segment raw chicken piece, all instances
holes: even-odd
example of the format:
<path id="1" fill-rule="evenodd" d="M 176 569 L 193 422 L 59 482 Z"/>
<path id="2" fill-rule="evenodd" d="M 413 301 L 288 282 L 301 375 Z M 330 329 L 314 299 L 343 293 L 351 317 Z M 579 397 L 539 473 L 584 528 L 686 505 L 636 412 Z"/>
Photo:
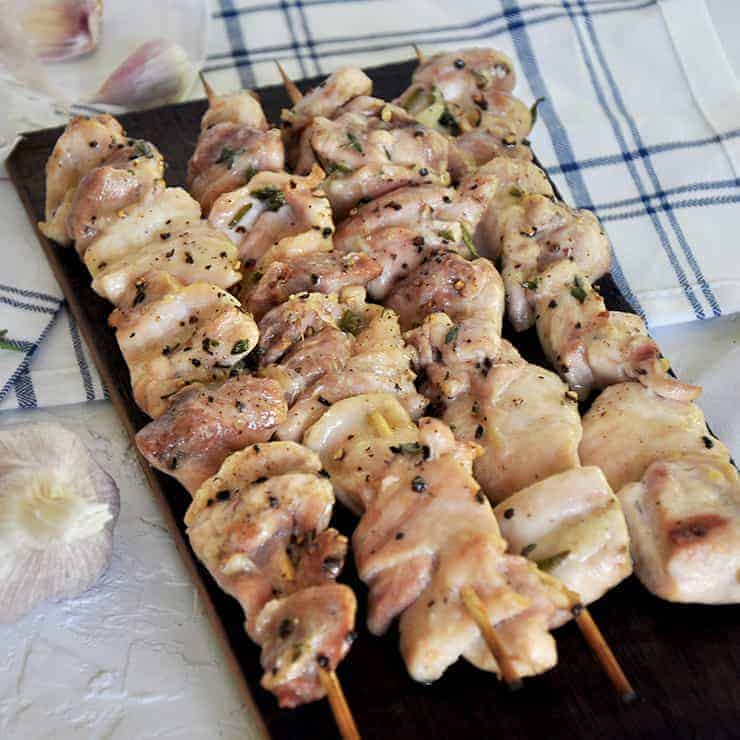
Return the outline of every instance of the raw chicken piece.
<path id="1" fill-rule="evenodd" d="M 595 291 L 576 265 L 568 260 L 554 264 L 546 273 L 541 275 L 536 288 L 536 326 L 541 345 L 550 362 L 581 399 L 586 399 L 592 390 L 628 380 L 636 380 L 661 395 L 683 401 L 692 401 L 700 395 L 701 387 L 684 384 L 668 375 L 667 366 L 656 343 L 649 337 L 644 323 L 639 316 L 627 313 L 608 311 L 599 293 Z"/>
<path id="2" fill-rule="evenodd" d="M 253 177 L 247 185 L 221 196 L 214 205 L 209 218 L 211 224 L 223 232 L 238 246 L 240 259 L 248 266 L 264 270 L 275 259 L 317 251 L 329 251 L 332 247 L 331 237 L 334 231 L 331 209 L 328 201 L 318 189 L 324 178 L 323 172 L 317 166 L 308 176 L 304 177 L 282 173 L 263 172 Z"/>
<path id="3" fill-rule="evenodd" d="M 272 380 L 255 378 L 242 374 L 227 380 L 220 385 L 191 384 L 173 396 L 165 413 L 141 429 L 136 436 L 137 448 L 151 465 L 173 476 L 193 495 L 203 482 L 217 471 L 228 455 L 253 443 L 267 441 L 286 414 L 286 406 L 278 385 Z"/>
<path id="4" fill-rule="evenodd" d="M 517 331 L 522 331 L 533 325 L 535 320 L 534 299 L 538 279 L 553 263 L 563 260 L 572 260 L 586 280 L 593 282 L 608 271 L 611 259 L 611 251 L 608 239 L 595 216 L 589 211 L 577 211 L 540 194 L 524 194 L 517 186 L 498 194 L 488 211 L 486 221 L 485 254 L 493 259 L 501 253 L 503 279 L 505 284 L 509 318 Z"/>
<path id="5" fill-rule="evenodd" d="M 509 552 L 523 555 L 537 563 L 539 568 L 555 576 L 579 596 L 583 604 L 592 603 L 632 573 L 632 563 L 629 552 L 629 538 L 622 508 L 599 468 L 590 466 L 575 468 L 549 477 L 512 495 L 494 509 L 502 535 L 507 542 Z"/>
<path id="6" fill-rule="evenodd" d="M 701 409 L 693 403 L 673 400 L 659 396 L 637 382 L 626 382 L 613 385 L 603 390 L 583 418 L 583 437 L 579 452 L 583 465 L 596 465 L 602 469 L 613 490 L 619 493 L 626 484 L 638 481 L 652 462 L 700 452 L 724 462 L 730 459 L 729 451 L 720 441 L 710 435 Z"/>
<path id="7" fill-rule="evenodd" d="M 471 380 L 471 393 L 465 393 L 443 403 L 442 417 L 460 439 L 475 442 L 484 447 L 485 453 L 475 461 L 475 476 L 486 494 L 493 502 L 500 502 L 526 486 L 579 465 L 578 450 L 582 432 L 575 395 L 571 396 L 565 384 L 552 372 L 523 360 L 507 341 L 501 340 L 501 354 L 494 360 L 488 359 L 475 368 L 476 374 Z"/>
<path id="8" fill-rule="evenodd" d="M 231 368 L 257 346 L 258 330 L 252 317 L 243 311 L 235 298 L 214 285 L 198 283 L 175 290 L 154 301 L 146 301 L 147 281 L 143 279 L 138 285 L 139 297 L 129 309 L 116 309 L 108 320 L 115 329 L 120 349 L 129 368 L 134 396 L 138 405 L 150 416 L 157 417 L 167 408 L 173 393 L 193 382 L 210 382 L 226 378 Z"/>
<path id="9" fill-rule="evenodd" d="M 712 604 L 740 602 L 740 482 L 736 468 L 706 451 L 667 460 L 658 460 L 649 466 L 640 481 L 625 486 L 619 493 L 629 528 L 636 573 L 641 582 L 654 594 L 669 601 Z"/>
<path id="10" fill-rule="evenodd" d="M 104 161 L 80 180 L 70 204 L 66 225 L 68 236 L 74 241 L 78 254 L 84 255 L 88 245 L 112 223 L 119 218 L 119 212 L 145 198 L 156 188 L 163 188 L 164 161 L 157 149 L 147 141 L 128 139 L 124 145 L 122 141 Z"/>
<path id="11" fill-rule="evenodd" d="M 98 235 L 88 247 L 84 255 L 84 262 L 92 275 L 96 275 L 108 266 L 158 239 L 162 239 L 162 234 L 172 234 L 191 227 L 200 222 L 200 205 L 182 188 L 165 188 L 159 185 L 141 201 L 117 212 L 117 219 L 107 225 L 105 231 Z"/>
<path id="12" fill-rule="evenodd" d="M 331 483 L 318 475 L 321 466 L 317 456 L 298 444 L 280 442 L 253 445 L 228 457 L 215 476 L 206 481 L 197 492 L 186 517 L 191 545 L 217 582 L 228 593 L 237 598 L 244 611 L 246 632 L 262 647 L 263 686 L 277 695 L 280 706 L 294 706 L 324 696 L 318 669 L 333 670 L 347 652 L 352 642 L 356 603 L 350 588 L 331 583 L 342 570 L 347 545 L 346 538 L 328 526 L 334 502 Z"/>
<path id="13" fill-rule="evenodd" d="M 65 246 L 71 243 L 66 227 L 67 216 L 77 187 L 81 179 L 110 156 L 125 139 L 125 133 L 117 120 L 107 113 L 93 118 L 78 116 L 71 119 L 64 132 L 57 141 L 46 165 L 46 187 L 45 220 L 39 224 L 40 230 L 49 238 Z"/>
<path id="14" fill-rule="evenodd" d="M 236 248 L 229 239 L 204 221 L 179 232 L 163 232 L 153 241 L 108 264 L 95 264 L 92 271 L 93 278 L 92 289 L 118 307 L 123 302 L 143 276 L 152 271 L 165 271 L 182 284 L 208 282 L 221 288 L 226 289 L 237 283 L 241 277 Z"/>

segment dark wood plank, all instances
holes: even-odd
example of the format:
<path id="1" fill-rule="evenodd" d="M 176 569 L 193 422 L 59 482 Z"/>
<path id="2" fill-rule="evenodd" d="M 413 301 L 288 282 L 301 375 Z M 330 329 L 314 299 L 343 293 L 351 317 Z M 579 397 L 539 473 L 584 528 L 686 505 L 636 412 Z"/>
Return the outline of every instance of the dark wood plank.
<path id="1" fill-rule="evenodd" d="M 338 674 L 364 738 L 444 738 L 497 736 L 511 738 L 654 738 L 727 738 L 740 735 L 740 695 L 738 679 L 740 660 L 740 608 L 673 605 L 653 597 L 631 577 L 590 609 L 639 692 L 640 700 L 626 707 L 620 704 L 572 624 L 556 631 L 561 660 L 556 670 L 527 681 L 523 690 L 512 695 L 491 676 L 460 662 L 433 685 L 423 686 L 409 679 L 397 648 L 398 635 L 394 632 L 379 639 L 370 635 L 364 627 L 366 590 L 349 562 L 344 578 L 359 594 L 358 639 Z M 193 577 L 224 652 L 225 664 L 233 671 L 248 705 L 274 738 L 331 738 L 337 734 L 327 702 L 320 702 L 291 711 L 279 710 L 272 696 L 260 688 L 259 652 L 243 632 L 241 611 L 234 600 L 224 595 L 196 560 L 186 541 L 182 519 L 190 497 L 175 481 L 141 462 L 178 548 Z M 39 239 L 88 344 L 126 430 L 131 436 L 148 421 L 133 403 L 126 368 L 106 319 L 111 307 L 91 291 L 89 276 L 74 251 L 59 248 L 39 235 Z M 193 149 L 205 103 L 198 101 L 120 117 L 131 135 L 152 140 L 162 151 L 168 164 L 168 184 L 184 185 L 186 162 Z M 53 129 L 27 135 L 8 161 L 8 169 L 33 223 L 43 215 L 44 164 L 62 129 Z M 390 99 L 402 90 L 414 65 L 413 61 L 369 70 L 379 95 Z M 280 87 L 260 89 L 262 103 L 272 121 L 288 102 Z M 530 361 L 545 362 L 534 332 L 509 336 Z M 610 276 L 600 280 L 602 292 L 610 309 L 630 310 Z M 349 534 L 356 523 L 346 511 L 336 511 L 335 526 Z"/>

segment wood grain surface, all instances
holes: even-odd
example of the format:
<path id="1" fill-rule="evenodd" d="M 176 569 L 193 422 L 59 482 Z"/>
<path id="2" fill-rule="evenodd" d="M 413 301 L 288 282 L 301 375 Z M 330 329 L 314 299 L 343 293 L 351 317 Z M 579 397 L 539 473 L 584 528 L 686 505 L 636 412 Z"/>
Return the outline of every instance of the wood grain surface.
<path id="1" fill-rule="evenodd" d="M 398 636 L 394 629 L 382 639 L 370 635 L 365 628 L 366 589 L 357 577 L 350 558 L 342 579 L 355 589 L 358 597 L 358 639 L 337 672 L 363 737 L 388 739 L 475 738 L 721 738 L 740 737 L 740 608 L 673 605 L 651 596 L 632 576 L 590 609 L 640 695 L 631 705 L 621 705 L 572 623 L 555 631 L 559 649 L 559 666 L 542 676 L 526 680 L 523 690 L 511 694 L 496 678 L 461 661 L 431 686 L 420 685 L 409 678 L 397 648 Z M 174 540 L 191 573 L 224 652 L 224 665 L 232 670 L 258 726 L 275 738 L 332 738 L 338 736 L 327 701 L 281 711 L 272 695 L 260 688 L 259 650 L 245 635 L 238 603 L 221 592 L 188 547 L 182 520 L 190 498 L 175 480 L 142 463 L 152 490 L 158 500 Z M 88 273 L 74 251 L 59 247 L 37 234 L 87 343 L 122 422 L 131 437 L 148 421 L 133 402 L 127 369 L 106 321 L 112 307 L 92 292 Z M 187 160 L 194 149 L 205 104 L 203 100 L 120 117 L 129 135 L 153 141 L 166 158 L 168 185 L 184 185 Z M 43 217 L 44 166 L 61 128 L 27 134 L 7 162 L 9 172 L 33 223 Z M 408 62 L 368 70 L 379 96 L 391 99 L 406 86 L 414 63 Z M 534 330 L 521 335 L 504 331 L 528 360 L 545 364 Z M 288 101 L 280 87 L 259 90 L 265 111 L 273 122 Z M 599 283 L 609 309 L 630 310 L 609 275 Z M 349 536 L 355 525 L 355 519 L 338 505 L 333 524 Z M 305 90 L 311 81 L 298 84 Z"/>

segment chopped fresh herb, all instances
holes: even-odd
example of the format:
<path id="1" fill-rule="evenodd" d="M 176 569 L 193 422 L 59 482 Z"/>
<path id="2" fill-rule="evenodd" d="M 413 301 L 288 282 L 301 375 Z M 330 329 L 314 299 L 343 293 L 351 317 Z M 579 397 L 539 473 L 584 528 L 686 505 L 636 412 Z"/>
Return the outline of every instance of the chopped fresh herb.
<path id="1" fill-rule="evenodd" d="M 464 224 L 461 224 L 462 239 L 464 243 L 470 252 L 471 258 L 479 258 L 479 254 L 476 248 L 471 235 L 467 228 Z"/>
<path id="2" fill-rule="evenodd" d="M 248 351 L 250 344 L 249 339 L 242 339 L 235 342 L 231 350 L 231 355 L 241 354 Z"/>
<path id="3" fill-rule="evenodd" d="M 347 134 L 348 143 L 344 146 L 350 147 L 354 149 L 359 153 L 364 153 L 363 148 L 358 138 L 350 131 L 348 131 Z"/>
<path id="4" fill-rule="evenodd" d="M 2 329 L 4 330 L 0 330 L 0 349 L 15 351 L 24 351 L 20 348 L 6 339 L 7 333 L 7 329 Z"/>
<path id="5" fill-rule="evenodd" d="M 541 571 L 550 572 L 563 562 L 570 554 L 570 550 L 566 550 L 549 557 L 536 561 L 537 565 Z"/>
<path id="6" fill-rule="evenodd" d="M 427 484 L 423 477 L 416 475 L 412 481 L 411 485 L 413 490 L 418 493 L 421 493 L 425 491 L 427 487 Z"/>
<path id="7" fill-rule="evenodd" d="M 137 140 L 134 149 L 138 157 L 139 156 L 143 156 L 150 159 L 154 157 L 154 154 L 151 145 L 147 141 L 141 140 Z"/>
<path id="8" fill-rule="evenodd" d="M 249 183 L 254 176 L 259 172 L 254 166 L 250 164 L 245 171 L 244 175 L 245 179 L 245 184 Z"/>
<path id="9" fill-rule="evenodd" d="M 477 415 L 479 414 L 480 410 L 480 405 L 478 401 L 477 400 L 473 402 L 471 409 L 472 414 Z"/>
<path id="10" fill-rule="evenodd" d="M 251 209 L 254 203 L 250 202 L 240 208 L 234 216 L 229 223 L 230 228 L 237 226 L 244 217 Z"/>
<path id="11" fill-rule="evenodd" d="M 536 543 L 526 545 L 524 548 L 523 547 L 520 554 L 525 557 L 527 557 L 536 547 Z"/>
<path id="12" fill-rule="evenodd" d="M 360 316 L 346 309 L 341 316 L 339 323 L 339 328 L 344 332 L 350 333 L 356 336 L 359 332 L 361 327 L 362 321 Z"/>
<path id="13" fill-rule="evenodd" d="M 422 452 L 422 448 L 420 444 L 416 442 L 410 443 L 402 443 L 398 445 L 393 445 L 389 447 L 391 451 L 396 454 L 417 454 Z"/>
<path id="14" fill-rule="evenodd" d="M 258 283 L 261 279 L 263 275 L 262 271 L 256 270 L 248 274 L 246 279 L 250 283 L 254 284 Z"/>
<path id="15" fill-rule="evenodd" d="M 233 165 L 234 159 L 245 151 L 244 147 L 234 149 L 226 145 L 222 149 L 215 163 L 218 164 L 224 164 L 229 170 Z"/>
<path id="16" fill-rule="evenodd" d="M 267 186 L 252 193 L 254 197 L 264 202 L 269 211 L 276 211 L 286 204 L 285 195 L 279 188 L 272 186 Z"/>
<path id="17" fill-rule="evenodd" d="M 328 177 L 337 172 L 345 174 L 352 172 L 352 168 L 341 163 L 335 162 L 329 162 L 325 169 Z"/>
<path id="18" fill-rule="evenodd" d="M 470 70 L 476 82 L 476 86 L 480 89 L 484 89 L 489 83 L 489 77 L 484 73 L 480 71 L 476 70 Z"/>
<path id="19" fill-rule="evenodd" d="M 454 325 L 448 329 L 445 335 L 445 344 L 449 344 L 455 341 L 459 334 L 460 329 L 458 325 Z"/>
<path id="20" fill-rule="evenodd" d="M 710 449 L 714 447 L 714 443 L 713 439 L 709 436 L 705 434 L 702 438 L 704 444 L 707 449 Z"/>
<path id="21" fill-rule="evenodd" d="M 446 230 L 439 231 L 438 234 L 443 240 L 450 242 L 455 241 L 454 235 L 450 229 L 444 229 Z"/>
<path id="22" fill-rule="evenodd" d="M 523 196 L 523 191 L 519 188 L 515 186 L 511 188 L 510 187 L 509 194 L 513 197 L 519 198 Z"/>
<path id="23" fill-rule="evenodd" d="M 532 281 L 523 281 L 520 285 L 526 289 L 532 290 L 536 290 L 538 285 L 538 283 L 536 279 Z"/>
<path id="24" fill-rule="evenodd" d="M 439 125 L 449 129 L 451 136 L 459 136 L 461 132 L 461 129 L 459 124 L 447 107 L 445 109 L 438 120 Z"/>
<path id="25" fill-rule="evenodd" d="M 587 293 L 583 286 L 580 276 L 575 276 L 574 284 L 570 291 L 571 295 L 582 304 L 587 298 Z"/>
<path id="26" fill-rule="evenodd" d="M 541 103 L 545 101 L 545 97 L 541 97 L 536 99 L 533 105 L 531 106 L 530 111 L 531 122 L 530 127 L 530 131 L 533 129 L 538 117 L 538 108 Z"/>
<path id="27" fill-rule="evenodd" d="M 280 623 L 278 632 L 281 639 L 285 639 L 293 633 L 297 619 L 296 621 L 294 618 L 285 618 Z"/>

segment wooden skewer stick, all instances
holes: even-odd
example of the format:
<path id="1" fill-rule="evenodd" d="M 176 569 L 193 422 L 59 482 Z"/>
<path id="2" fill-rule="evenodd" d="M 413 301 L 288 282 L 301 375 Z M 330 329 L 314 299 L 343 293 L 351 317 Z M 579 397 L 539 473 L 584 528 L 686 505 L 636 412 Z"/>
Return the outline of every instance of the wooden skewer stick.
<path id="1" fill-rule="evenodd" d="M 476 623 L 488 647 L 495 659 L 499 667 L 501 677 L 512 691 L 522 687 L 522 681 L 519 677 L 508 654 L 505 650 L 503 643 L 497 632 L 491 623 L 482 600 L 476 591 L 471 586 L 466 586 L 461 589 L 461 596 L 465 607 Z"/>
<path id="2" fill-rule="evenodd" d="M 542 580 L 559 589 L 564 593 L 569 602 L 569 608 L 580 631 L 598 662 L 610 680 L 623 702 L 629 703 L 637 697 L 637 693 L 634 689 L 589 611 L 583 604 L 579 595 L 570 589 L 558 579 L 548 573 L 537 569 L 538 574 Z"/>
<path id="3" fill-rule="evenodd" d="M 335 672 L 319 669 L 319 674 L 337 724 L 340 733 L 343 740 L 360 740 L 360 736 L 358 730 Z"/>
<path id="4" fill-rule="evenodd" d="M 502 677 L 511 690 L 515 690 L 521 687 L 522 683 L 508 655 L 503 647 L 503 643 L 489 619 L 484 605 L 479 596 L 472 587 L 466 587 L 461 590 L 461 596 L 464 605 L 480 630 L 488 647 L 497 663 Z M 368 414 L 368 418 L 373 427 L 381 437 L 390 437 L 393 431 L 386 418 L 378 411 L 373 411 Z"/>
<path id="5" fill-rule="evenodd" d="M 423 64 L 425 60 L 425 56 L 421 50 L 416 44 L 412 44 L 414 50 L 418 60 L 419 64 Z"/>
<path id="6" fill-rule="evenodd" d="M 294 82 L 289 77 L 280 63 L 276 59 L 275 63 L 279 71 L 284 86 L 290 100 L 294 105 L 302 99 L 303 95 Z"/>
<path id="7" fill-rule="evenodd" d="M 199 71 L 199 76 L 207 98 L 210 106 L 213 104 L 217 97 L 217 96 L 211 85 L 208 83 L 203 72 Z"/>

